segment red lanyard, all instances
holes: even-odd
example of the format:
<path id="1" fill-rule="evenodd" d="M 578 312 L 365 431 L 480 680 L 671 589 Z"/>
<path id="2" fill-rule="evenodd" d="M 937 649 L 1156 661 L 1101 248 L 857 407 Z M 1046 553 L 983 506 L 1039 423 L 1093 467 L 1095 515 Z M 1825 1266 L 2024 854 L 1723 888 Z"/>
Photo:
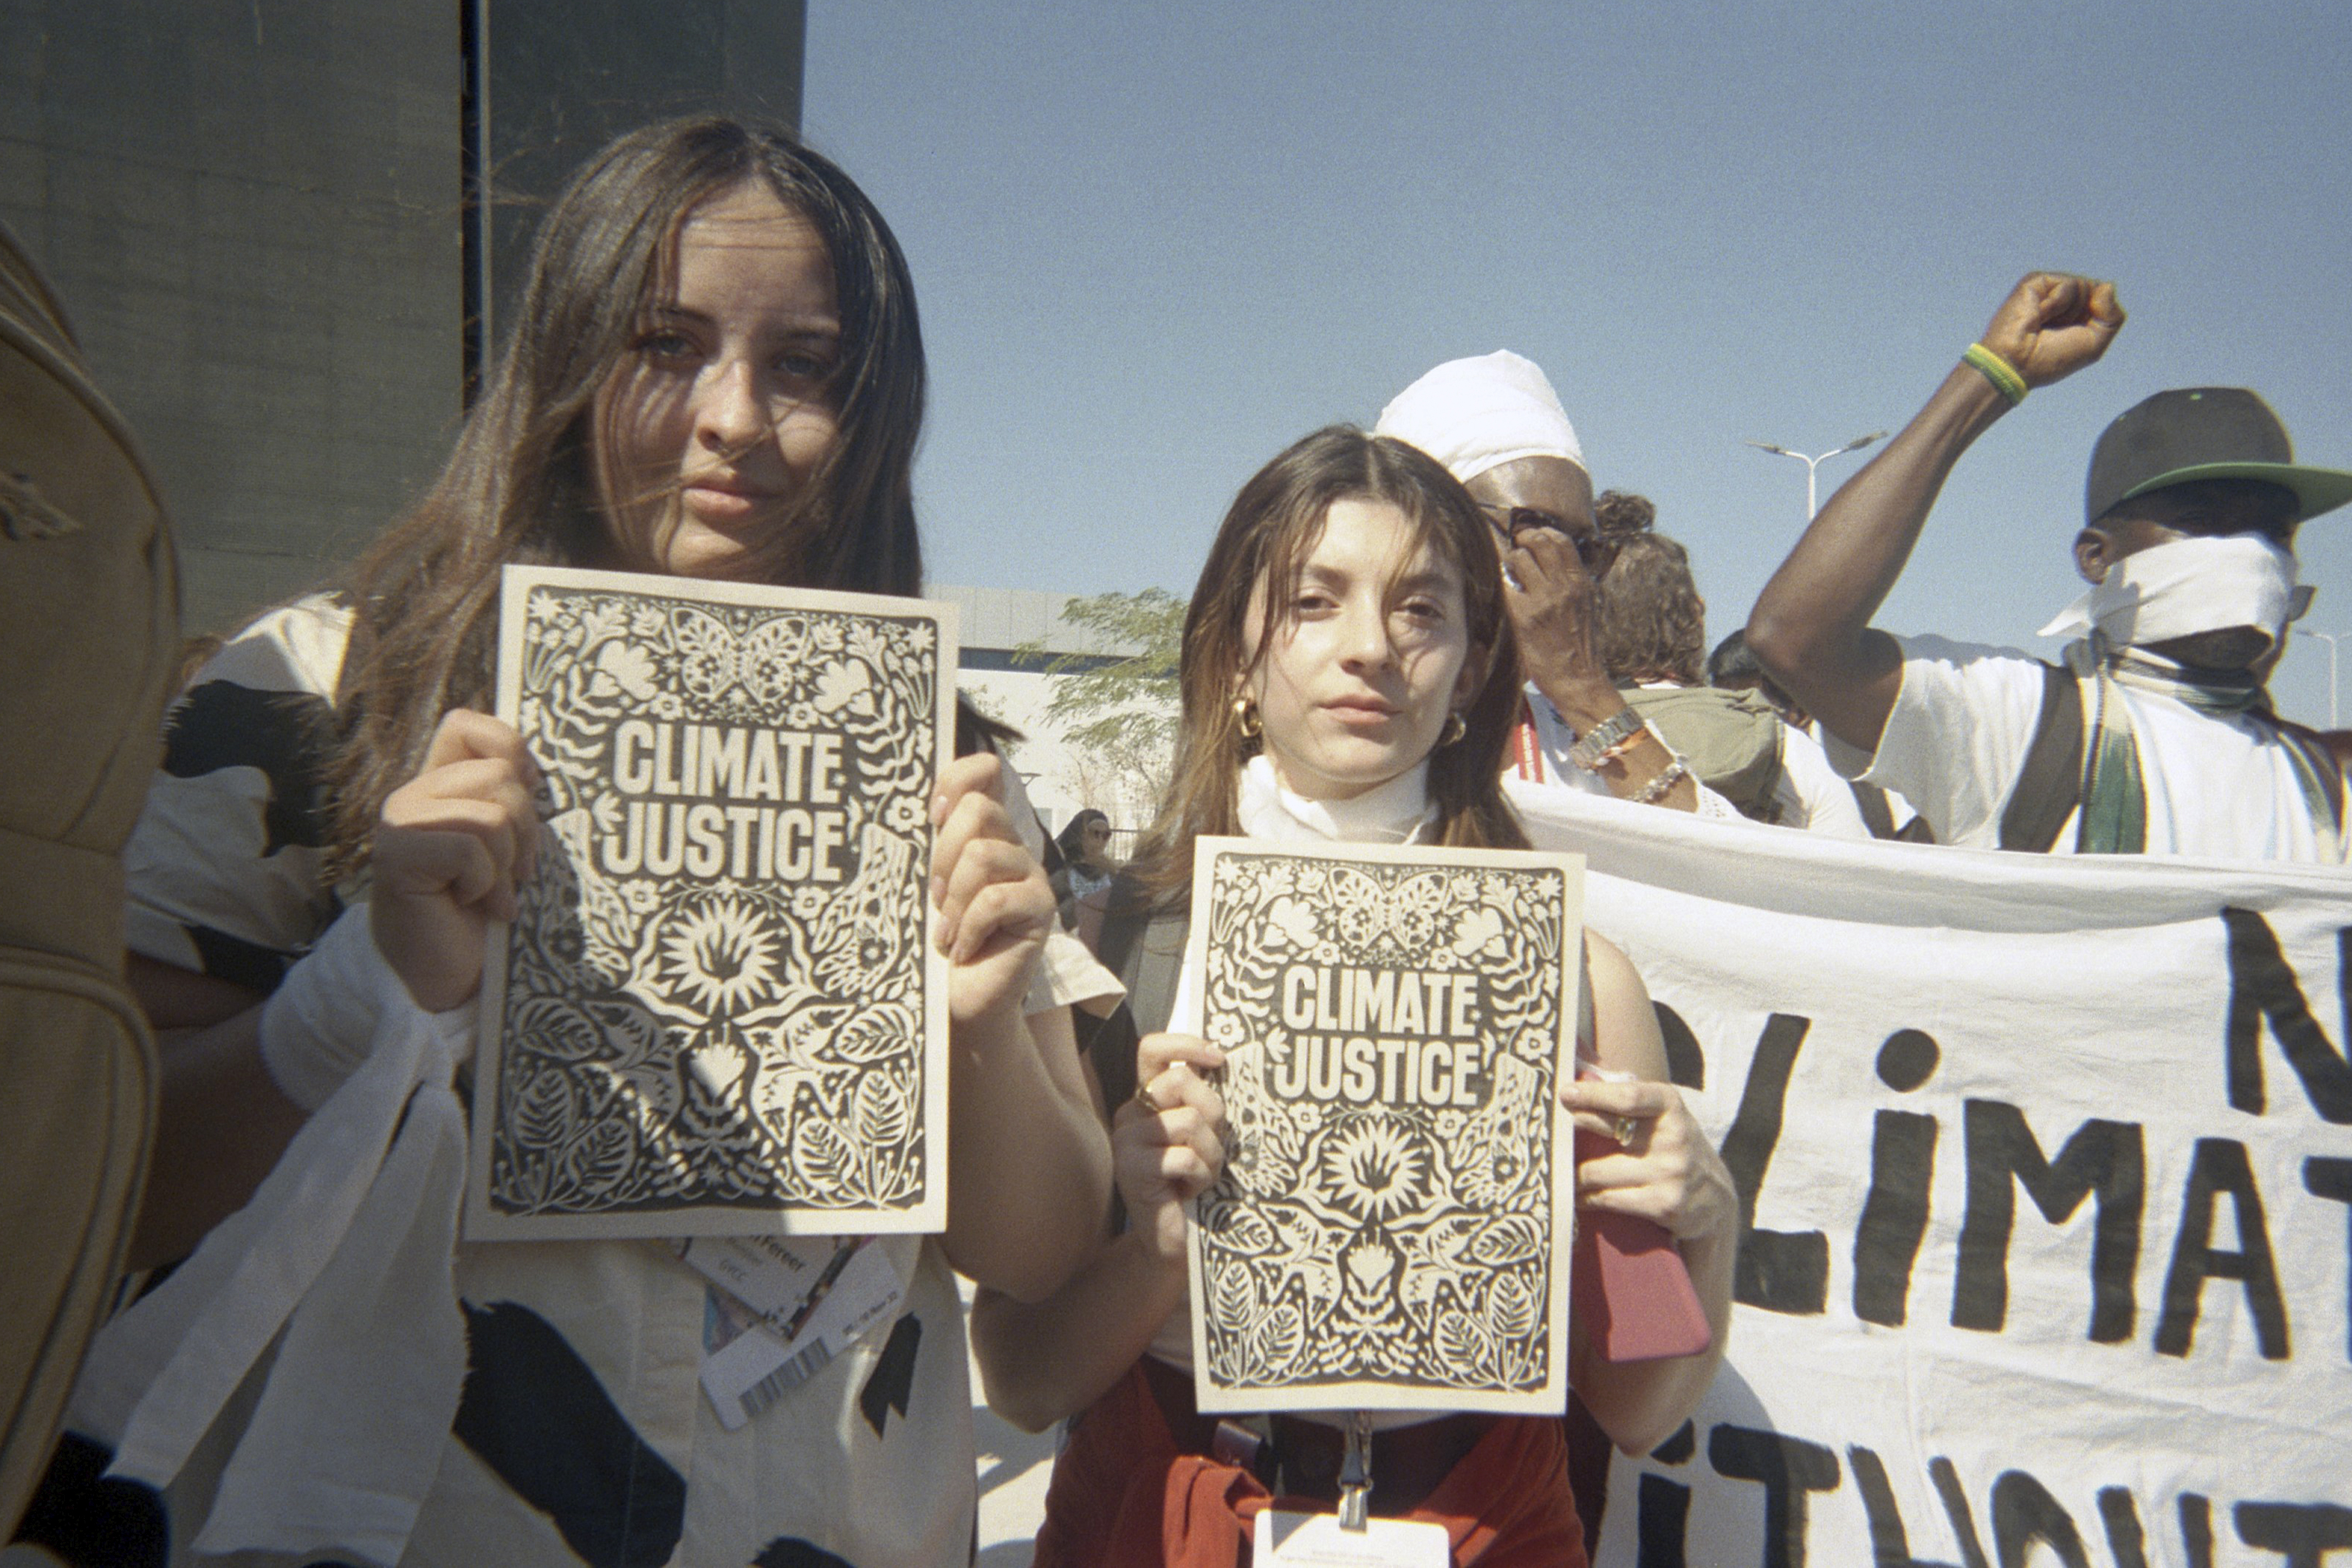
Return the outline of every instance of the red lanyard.
<path id="1" fill-rule="evenodd" d="M 1541 783 L 1544 775 L 1540 746 L 1531 709 L 1523 699 L 1520 719 L 1514 731 L 1517 771 L 1523 781 Z"/>

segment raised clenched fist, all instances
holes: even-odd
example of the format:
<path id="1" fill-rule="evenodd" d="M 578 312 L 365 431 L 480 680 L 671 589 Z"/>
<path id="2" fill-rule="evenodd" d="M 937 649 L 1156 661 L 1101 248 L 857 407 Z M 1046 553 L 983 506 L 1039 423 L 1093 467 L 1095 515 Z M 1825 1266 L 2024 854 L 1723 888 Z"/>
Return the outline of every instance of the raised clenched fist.
<path id="1" fill-rule="evenodd" d="M 1980 341 L 2013 366 L 2031 388 L 2050 384 L 2100 359 L 2126 321 L 2113 283 L 2062 273 L 2034 272 L 2021 279 L 1996 312 Z"/>

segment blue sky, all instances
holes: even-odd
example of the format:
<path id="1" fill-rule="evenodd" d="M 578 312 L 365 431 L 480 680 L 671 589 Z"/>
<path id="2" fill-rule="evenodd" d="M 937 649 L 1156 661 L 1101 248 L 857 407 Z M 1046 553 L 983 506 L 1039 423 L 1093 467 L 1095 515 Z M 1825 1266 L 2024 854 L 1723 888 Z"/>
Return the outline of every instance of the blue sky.
<path id="1" fill-rule="evenodd" d="M 2107 360 L 2011 414 L 1963 460 L 1880 624 L 2046 649 L 2032 633 L 2078 589 L 2067 559 L 2090 444 L 2115 413 L 2165 385 L 2252 384 L 2272 400 L 2306 460 L 2352 468 L 2352 8 L 2338 5 L 1819 5 L 1186 4 L 966 5 L 810 0 L 804 132 L 867 186 L 908 248 L 923 309 L 935 393 L 918 479 L 934 582 L 1080 592 L 1190 587 L 1223 508 L 1245 477 L 1297 435 L 1335 419 L 1369 424 L 1387 398 L 1439 359 L 1510 346 L 1548 368 L 1582 436 L 1597 482 L 1652 496 L 1664 530 L 1690 545 L 1716 637 L 1736 626 L 1803 523 L 1803 468 L 1741 446 L 1751 437 L 1816 452 L 1910 417 L 2022 270 L 2047 265 L 2116 279 L 2131 319 Z M 2305 529 L 2305 576 L 2321 589 L 2307 627 L 2352 633 L 2352 508 Z M 2301 643 L 2273 681 L 2285 712 L 2326 721 L 2326 648 Z M 1823 464 L 1823 497 L 1855 462 Z"/>

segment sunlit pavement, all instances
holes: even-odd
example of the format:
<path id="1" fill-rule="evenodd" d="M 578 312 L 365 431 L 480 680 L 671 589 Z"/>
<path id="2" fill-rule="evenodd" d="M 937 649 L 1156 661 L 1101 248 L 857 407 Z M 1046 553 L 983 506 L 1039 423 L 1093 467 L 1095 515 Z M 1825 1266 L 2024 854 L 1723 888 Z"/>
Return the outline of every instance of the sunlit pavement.
<path id="1" fill-rule="evenodd" d="M 1032 1435 L 1021 1431 L 990 1412 L 981 1394 L 976 1362 L 972 1375 L 980 1500 L 978 1512 L 978 1568 L 1027 1568 L 1032 1559 L 1032 1542 L 1040 1521 L 1055 1450 L 1055 1433 Z M 959 1281 L 968 1317 L 971 1290 L 969 1281 Z"/>

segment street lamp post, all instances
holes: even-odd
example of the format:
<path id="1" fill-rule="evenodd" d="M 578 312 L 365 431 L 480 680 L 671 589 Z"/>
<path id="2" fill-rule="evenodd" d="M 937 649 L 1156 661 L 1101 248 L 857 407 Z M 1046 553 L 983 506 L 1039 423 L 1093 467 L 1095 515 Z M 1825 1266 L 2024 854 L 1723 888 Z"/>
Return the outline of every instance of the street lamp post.
<path id="1" fill-rule="evenodd" d="M 2329 647 L 2329 658 L 2330 730 L 2337 729 L 2340 724 L 2338 714 L 2337 647 L 2340 637 L 2348 634 L 2330 634 L 2297 628 L 2295 634 L 2325 641 Z"/>
<path id="2" fill-rule="evenodd" d="M 1807 507 L 1809 523 L 1817 513 L 1816 468 L 1819 463 L 1830 458 L 1858 450 L 1884 437 L 1888 433 L 1883 430 L 1857 437 L 1839 447 L 1815 456 L 1808 456 L 1774 444 L 1750 440 L 1743 443 L 1770 453 L 1791 458 L 1803 462 L 1807 468 Z"/>

